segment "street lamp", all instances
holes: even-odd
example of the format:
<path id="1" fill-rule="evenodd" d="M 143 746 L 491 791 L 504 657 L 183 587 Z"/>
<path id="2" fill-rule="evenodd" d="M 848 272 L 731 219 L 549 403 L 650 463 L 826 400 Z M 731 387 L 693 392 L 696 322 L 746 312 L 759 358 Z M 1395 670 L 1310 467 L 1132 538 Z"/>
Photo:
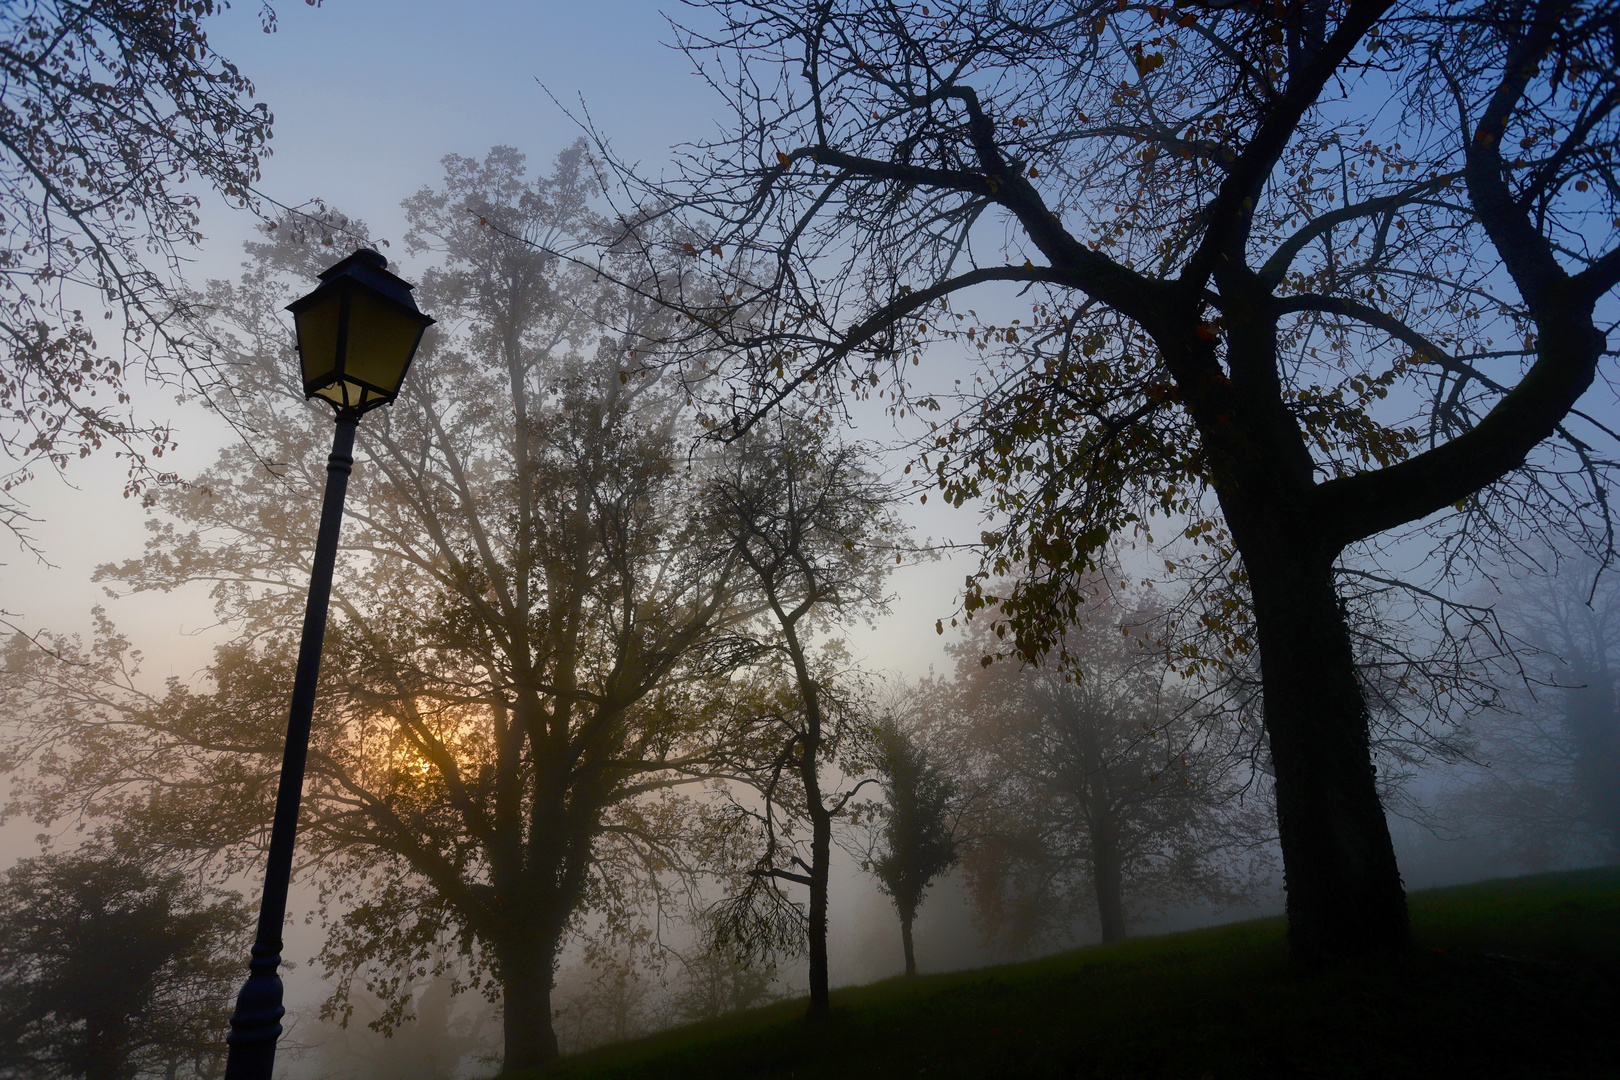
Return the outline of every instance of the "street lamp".
<path id="1" fill-rule="evenodd" d="M 294 315 L 305 396 L 328 399 L 336 408 L 336 426 L 316 544 L 267 863 L 267 869 L 249 976 L 240 992 L 232 1018 L 225 1080 L 270 1080 L 282 1015 L 281 940 L 316 686 L 342 514 L 356 428 L 361 414 L 394 400 L 425 329 L 435 321 L 418 310 L 411 296 L 412 286 L 389 272 L 383 255 L 364 248 L 321 273 L 321 286 L 287 307 Z"/>

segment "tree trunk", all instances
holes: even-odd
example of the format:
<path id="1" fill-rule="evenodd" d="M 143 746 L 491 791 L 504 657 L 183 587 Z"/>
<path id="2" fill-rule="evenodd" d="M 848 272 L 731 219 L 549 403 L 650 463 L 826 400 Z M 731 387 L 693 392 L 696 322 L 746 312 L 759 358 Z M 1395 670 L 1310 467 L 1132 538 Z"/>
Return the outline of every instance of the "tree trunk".
<path id="1" fill-rule="evenodd" d="M 1121 861 L 1111 842 L 1094 838 L 1092 863 L 1094 888 L 1098 910 L 1102 942 L 1107 943 L 1123 940 L 1127 934 L 1122 892 L 1122 868 Z"/>
<path id="2" fill-rule="evenodd" d="M 1385 816 L 1376 789 L 1367 714 L 1343 610 L 1335 590 L 1330 559 L 1299 551 L 1299 539 L 1275 530 L 1269 552 L 1243 551 L 1253 596 L 1263 678 L 1265 723 L 1275 775 L 1278 826 L 1284 862 L 1290 952 L 1297 962 L 1314 969 L 1330 960 L 1402 953 L 1410 942 L 1405 896 Z"/>
<path id="3" fill-rule="evenodd" d="M 502 1072 L 510 1072 L 547 1063 L 558 1058 L 558 1043 L 553 1024 L 551 1001 L 553 978 L 552 958 L 554 951 L 541 948 L 530 938 L 524 944 L 501 948 L 498 957 L 503 996 L 504 1043 Z"/>
<path id="4" fill-rule="evenodd" d="M 85 1032 L 85 1048 L 82 1060 L 82 1076 L 87 1080 L 118 1080 L 126 1071 L 128 1023 L 125 1017 L 104 1015 L 86 1017 Z"/>
<path id="5" fill-rule="evenodd" d="M 905 976 L 916 976 L 916 967 L 913 940 L 913 916 L 909 914 L 901 914 L 901 932 L 905 963 Z"/>
<path id="6" fill-rule="evenodd" d="M 812 852 L 809 894 L 808 927 L 809 997 L 807 1016 L 812 1018 L 825 1017 L 830 1011 L 827 941 L 828 927 L 828 897 L 831 824 L 830 814 L 812 812 Z M 820 807 L 820 789 L 815 789 L 813 806 Z"/>

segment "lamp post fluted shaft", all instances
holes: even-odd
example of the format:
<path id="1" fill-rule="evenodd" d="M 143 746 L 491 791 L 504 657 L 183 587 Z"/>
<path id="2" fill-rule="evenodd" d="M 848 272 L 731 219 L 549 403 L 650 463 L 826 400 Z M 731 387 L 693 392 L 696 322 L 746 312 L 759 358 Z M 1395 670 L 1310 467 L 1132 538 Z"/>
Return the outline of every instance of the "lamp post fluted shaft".
<path id="1" fill-rule="evenodd" d="M 282 982 L 277 970 L 281 961 L 282 935 L 317 682 L 347 483 L 353 464 L 352 454 L 359 413 L 342 410 L 337 417 L 307 601 L 255 942 L 251 950 L 250 975 L 240 991 L 231 1023 L 225 1080 L 270 1080 L 284 1010 Z"/>

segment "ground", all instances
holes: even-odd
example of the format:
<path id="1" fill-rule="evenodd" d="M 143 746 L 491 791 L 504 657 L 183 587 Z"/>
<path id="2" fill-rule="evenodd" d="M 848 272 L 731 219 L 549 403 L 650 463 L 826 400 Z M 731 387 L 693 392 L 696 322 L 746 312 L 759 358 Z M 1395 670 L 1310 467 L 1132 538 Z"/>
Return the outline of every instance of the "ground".
<path id="1" fill-rule="evenodd" d="M 1400 963 L 1351 965 L 1308 977 L 1288 968 L 1282 920 L 1268 919 L 1077 950 L 1022 964 L 885 982 L 833 991 L 834 1016 L 818 1024 L 802 1020 L 803 1002 L 790 1002 L 596 1051 L 522 1076 L 523 1080 L 628 1078 L 1009 1077 L 1091 1078 L 1482 1077 L 1615 1077 L 1620 1068 L 1620 867 L 1496 881 L 1417 893 L 1410 898 L 1416 950 Z"/>

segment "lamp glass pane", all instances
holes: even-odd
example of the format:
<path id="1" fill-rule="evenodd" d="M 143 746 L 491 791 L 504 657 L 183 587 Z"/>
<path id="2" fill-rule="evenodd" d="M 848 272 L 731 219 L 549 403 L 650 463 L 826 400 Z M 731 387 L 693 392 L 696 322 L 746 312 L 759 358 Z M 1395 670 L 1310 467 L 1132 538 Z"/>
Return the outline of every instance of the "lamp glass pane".
<path id="1" fill-rule="evenodd" d="M 378 299 L 362 288 L 351 292 L 351 303 L 347 354 L 344 366 L 344 374 L 378 388 L 391 395 L 397 392 L 422 329 L 420 322 L 394 306 Z"/>
<path id="2" fill-rule="evenodd" d="M 366 392 L 363 387 L 348 381 L 339 379 L 317 390 L 314 394 L 344 407 L 356 407 L 361 404 Z"/>
<path id="3" fill-rule="evenodd" d="M 341 296 L 341 290 L 332 290 L 324 299 L 295 316 L 303 378 L 306 384 L 327 375 L 332 371 L 336 361 L 337 337 Z"/>

